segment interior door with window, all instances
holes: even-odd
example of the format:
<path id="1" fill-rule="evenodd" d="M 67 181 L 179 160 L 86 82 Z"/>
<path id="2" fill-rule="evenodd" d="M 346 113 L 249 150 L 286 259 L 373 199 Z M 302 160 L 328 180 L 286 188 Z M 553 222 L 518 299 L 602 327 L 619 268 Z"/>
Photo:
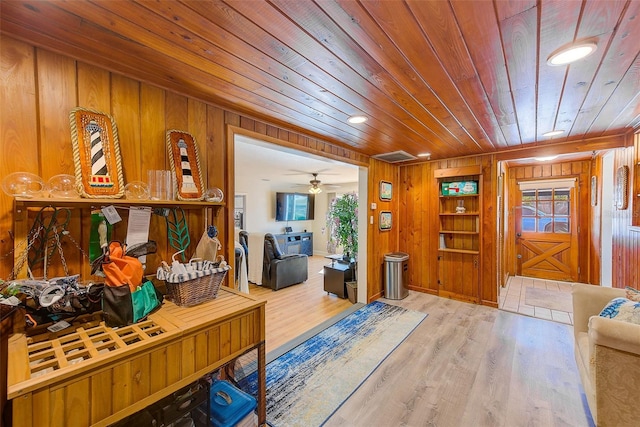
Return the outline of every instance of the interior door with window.
<path id="1" fill-rule="evenodd" d="M 517 205 L 515 210 L 517 265 L 518 275 L 551 280 L 570 281 L 578 281 L 578 260 L 579 248 L 578 243 L 577 214 L 574 179 L 569 186 L 565 180 L 550 186 L 549 182 L 541 183 L 538 188 L 533 182 L 520 186 L 516 200 Z"/>

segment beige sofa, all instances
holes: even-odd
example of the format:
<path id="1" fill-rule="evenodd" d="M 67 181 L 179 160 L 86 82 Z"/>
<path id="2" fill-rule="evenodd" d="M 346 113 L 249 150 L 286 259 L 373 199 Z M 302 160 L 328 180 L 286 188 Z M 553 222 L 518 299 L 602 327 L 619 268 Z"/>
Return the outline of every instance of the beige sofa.
<path id="1" fill-rule="evenodd" d="M 625 291 L 621 289 L 604 288 L 599 286 L 576 284 L 572 287 L 575 344 L 575 357 L 592 416 L 597 426 L 640 426 L 640 325 L 625 322 L 598 316 L 600 312 L 611 299 L 625 296 Z"/>

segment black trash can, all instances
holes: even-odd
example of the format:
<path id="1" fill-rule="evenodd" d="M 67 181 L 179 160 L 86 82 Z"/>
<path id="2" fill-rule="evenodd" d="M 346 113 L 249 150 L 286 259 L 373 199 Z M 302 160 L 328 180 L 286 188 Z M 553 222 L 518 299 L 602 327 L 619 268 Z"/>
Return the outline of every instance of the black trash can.
<path id="1" fill-rule="evenodd" d="M 402 252 L 395 252 L 384 255 L 384 290 L 385 298 L 396 300 L 404 299 L 409 294 L 408 285 L 408 266 L 409 255 Z"/>

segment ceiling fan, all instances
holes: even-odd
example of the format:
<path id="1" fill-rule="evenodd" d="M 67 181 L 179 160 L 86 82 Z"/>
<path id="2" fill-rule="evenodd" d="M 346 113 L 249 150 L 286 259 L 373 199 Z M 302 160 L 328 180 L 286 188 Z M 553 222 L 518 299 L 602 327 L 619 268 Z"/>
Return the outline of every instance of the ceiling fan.
<path id="1" fill-rule="evenodd" d="M 293 176 L 294 175 L 307 175 L 311 172 L 300 170 L 290 169 L 289 172 L 284 174 L 285 175 Z M 325 168 L 325 169 L 316 170 L 316 172 L 315 173 L 311 173 L 312 175 L 317 175 L 321 173 L 324 175 L 340 175 L 337 173 L 329 172 L 333 169 L 329 168 Z"/>
<path id="2" fill-rule="evenodd" d="M 318 173 L 312 173 L 313 177 L 313 179 L 309 181 L 311 185 L 311 186 L 308 191 L 313 194 L 318 194 L 322 192 L 322 190 L 319 186 L 321 182 L 321 181 L 317 179 L 317 177 Z"/>

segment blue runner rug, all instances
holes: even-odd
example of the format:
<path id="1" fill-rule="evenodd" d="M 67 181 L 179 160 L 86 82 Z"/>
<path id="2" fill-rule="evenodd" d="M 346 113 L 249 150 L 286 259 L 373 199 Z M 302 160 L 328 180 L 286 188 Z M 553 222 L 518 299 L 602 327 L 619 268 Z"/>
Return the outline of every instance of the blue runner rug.
<path id="1" fill-rule="evenodd" d="M 409 334 L 426 318 L 427 314 L 410 310 L 376 301 L 361 308 L 266 365 L 267 422 L 276 427 L 303 426 L 318 426 L 324 423 L 340 406 Z M 255 396 L 257 391 L 257 374 L 253 372 L 238 382 L 241 388 Z"/>

